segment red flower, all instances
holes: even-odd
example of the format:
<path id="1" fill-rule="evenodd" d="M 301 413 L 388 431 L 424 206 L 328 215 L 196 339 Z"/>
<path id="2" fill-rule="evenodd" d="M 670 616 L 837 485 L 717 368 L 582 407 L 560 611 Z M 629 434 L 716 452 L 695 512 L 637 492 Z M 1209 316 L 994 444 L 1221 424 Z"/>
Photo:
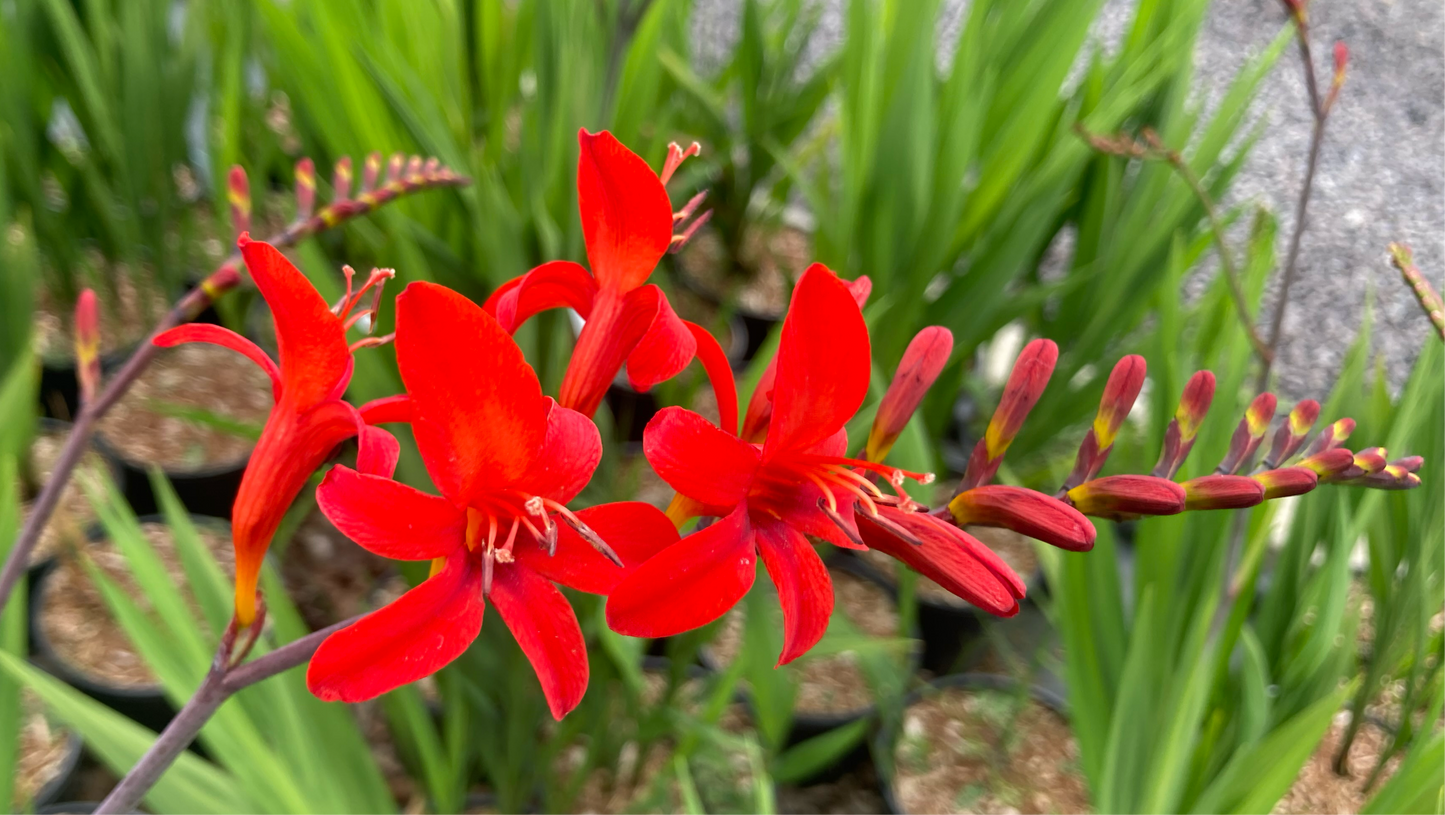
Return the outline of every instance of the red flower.
<path id="1" fill-rule="evenodd" d="M 545 263 L 499 287 L 483 306 L 510 333 L 542 309 L 573 307 L 586 321 L 561 384 L 558 402 L 591 417 L 625 361 L 631 386 L 642 391 L 679 373 L 698 352 L 695 334 L 675 313 L 660 288 L 645 283 L 656 265 L 673 243 L 674 214 L 663 181 L 644 161 L 605 131 L 594 134 L 579 131 L 578 194 L 584 238 L 592 273 L 570 260 Z M 667 175 L 686 154 L 674 148 L 666 171 Z M 686 219 L 700 199 L 695 199 L 678 215 Z"/>
<path id="2" fill-rule="evenodd" d="M 598 430 L 586 417 L 547 398 L 517 346 L 492 317 L 458 294 L 435 284 L 413 283 L 397 299 L 397 358 L 410 398 L 410 418 L 422 459 L 443 496 L 430 495 L 380 476 L 334 467 L 318 490 L 320 508 L 337 527 L 369 551 L 400 560 L 432 560 L 432 576 L 399 599 L 328 638 L 312 658 L 307 685 L 322 700 L 365 700 L 437 671 L 462 653 L 480 632 L 485 601 L 489 598 L 536 670 L 553 715 L 559 719 L 578 704 L 589 680 L 585 644 L 572 607 L 553 582 L 604 595 L 626 575 L 622 563 L 639 563 L 677 540 L 677 532 L 660 511 L 644 503 L 624 502 L 573 512 L 564 507 L 588 482 L 602 454 Z"/>
<path id="3" fill-rule="evenodd" d="M 1007 617 L 1016 616 L 1020 607 L 1018 601 L 1025 597 L 1026 585 L 1005 561 L 985 545 L 963 530 L 927 512 L 912 512 L 880 505 L 878 518 L 859 512 L 855 517 L 862 540 L 870 547 L 893 557 L 967 602 L 993 615 Z"/>
<path id="4" fill-rule="evenodd" d="M 366 427 L 359 411 L 341 399 L 354 367 L 345 332 L 360 315 L 344 318 L 370 288 L 379 286 L 390 273 L 375 273 L 360 291 L 349 295 L 333 311 L 303 274 L 272 246 L 241 236 L 238 243 L 247 268 L 274 317 L 280 361 L 279 367 L 258 345 L 228 329 L 208 324 L 186 324 L 164 332 L 154 339 L 155 344 L 167 348 L 187 342 L 208 342 L 240 352 L 270 374 L 276 400 L 241 481 L 233 509 L 232 532 L 236 558 L 236 615 L 239 625 L 250 625 L 256 614 L 256 584 L 262 559 L 286 510 L 311 475 L 341 442 L 360 433 L 361 450 L 358 466 L 370 472 L 392 473 L 399 450 L 396 441 L 382 429 Z M 380 343 L 378 339 L 358 341 L 356 347 Z"/>
<path id="5" fill-rule="evenodd" d="M 905 474 L 893 468 L 843 457 L 848 442 L 843 427 L 865 399 L 870 377 L 869 341 L 862 315 L 848 287 L 826 268 L 815 263 L 800 278 L 782 329 L 769 432 L 763 445 L 751 444 L 683 408 L 666 408 L 651 421 L 644 435 L 644 451 L 655 472 L 705 513 L 722 519 L 661 552 L 622 581 L 611 595 L 607 609 L 608 625 L 622 634 L 647 637 L 667 636 L 698 627 L 719 618 L 747 592 L 755 576 L 755 556 L 759 552 L 781 598 L 785 627 L 781 665 L 803 654 L 822 637 L 832 610 L 833 595 L 827 571 L 806 536 L 815 536 L 846 548 L 864 549 L 854 518 L 854 502 L 875 514 L 880 501 L 905 500 L 884 497 L 858 470 L 881 472 L 896 486 Z"/>

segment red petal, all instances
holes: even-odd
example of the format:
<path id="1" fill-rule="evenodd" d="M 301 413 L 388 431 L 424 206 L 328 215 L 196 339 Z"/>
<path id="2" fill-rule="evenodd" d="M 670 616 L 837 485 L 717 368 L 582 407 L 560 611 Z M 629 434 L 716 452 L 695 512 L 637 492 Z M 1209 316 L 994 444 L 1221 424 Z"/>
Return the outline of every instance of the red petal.
<path id="1" fill-rule="evenodd" d="M 863 513 L 856 515 L 860 534 L 869 546 L 899 560 L 962 599 L 994 615 L 1008 617 L 1019 611 L 1017 600 L 1025 597 L 1025 584 L 997 554 L 962 530 L 925 513 L 904 512 L 883 506 L 880 511 L 887 519 L 909 531 L 922 543 L 917 545 L 901 539 Z"/>
<path id="2" fill-rule="evenodd" d="M 371 425 L 386 423 L 410 423 L 412 419 L 412 406 L 410 396 L 406 394 L 400 394 L 395 396 L 376 399 L 363 404 L 358 409 L 364 423 Z"/>
<path id="3" fill-rule="evenodd" d="M 628 501 L 600 505 L 576 512 L 577 516 L 602 538 L 622 560 L 624 567 L 620 568 L 598 552 L 566 524 L 560 524 L 556 554 L 550 557 L 540 546 L 519 545 L 513 550 L 517 561 L 551 580 L 577 590 L 602 595 L 610 593 L 624 578 L 650 559 L 679 540 L 676 528 L 663 512 L 644 502 Z"/>
<path id="4" fill-rule="evenodd" d="M 741 437 L 751 443 L 762 443 L 766 437 L 773 413 L 773 404 L 772 399 L 776 381 L 777 358 L 775 354 L 765 369 L 751 395 L 743 421 Z"/>
<path id="5" fill-rule="evenodd" d="M 191 323 L 172 328 L 158 335 L 152 340 L 155 345 L 166 349 L 183 343 L 200 342 L 217 345 L 238 352 L 262 368 L 272 381 L 274 399 L 280 400 L 282 392 L 282 381 L 280 369 L 266 352 L 249 339 L 229 329 L 211 324 Z"/>
<path id="6" fill-rule="evenodd" d="M 648 462 L 659 476 L 677 491 L 704 504 L 731 508 L 745 497 L 758 467 L 759 455 L 757 448 L 715 426 L 696 413 L 679 407 L 667 407 L 654 416 L 644 431 L 643 449 Z"/>
<path id="7" fill-rule="evenodd" d="M 483 615 L 480 566 L 471 556 L 449 558 L 444 569 L 395 601 L 325 639 L 312 659 L 307 674 L 307 685 L 318 698 L 328 701 L 361 702 L 432 674 L 459 656 L 478 637 Z"/>
<path id="8" fill-rule="evenodd" d="M 546 437 L 542 449 L 536 453 L 529 470 L 518 482 L 517 488 L 534 495 L 539 495 L 565 504 L 576 496 L 589 482 L 602 456 L 602 444 L 597 427 L 591 420 L 576 411 L 558 405 L 548 398 L 551 407 L 547 417 Z"/>
<path id="9" fill-rule="evenodd" d="M 660 293 L 653 285 L 620 295 L 610 290 L 603 289 L 594 303 L 592 312 L 579 335 L 559 391 L 558 402 L 589 417 L 593 416 L 624 362 L 633 351 L 652 325 L 657 315 Z"/>
<path id="10" fill-rule="evenodd" d="M 867 328 L 849 289 L 828 268 L 816 263 L 804 273 L 796 288 L 783 326 L 778 354 L 778 371 L 773 394 L 773 414 L 764 452 L 810 447 L 835 433 L 854 415 L 867 393 L 871 369 Z"/>
<path id="11" fill-rule="evenodd" d="M 778 666 L 789 663 L 809 650 L 821 639 L 827 628 L 834 604 L 831 579 L 822 561 L 803 535 L 783 523 L 767 523 L 755 527 L 757 544 L 768 572 L 778 590 L 784 621 L 784 640 Z"/>
<path id="12" fill-rule="evenodd" d="M 629 381 L 634 390 L 645 391 L 658 383 L 674 377 L 684 369 L 697 353 L 697 342 L 689 328 L 676 314 L 662 291 L 655 286 L 647 286 L 656 290 L 656 313 L 651 325 L 627 358 L 627 369 Z"/>
<path id="13" fill-rule="evenodd" d="M 586 318 L 589 313 L 597 288 L 596 281 L 581 265 L 570 261 L 552 261 L 541 265 L 498 288 L 484 304 L 483 309 L 494 315 L 505 330 L 512 333 L 535 314 L 548 309 L 570 307 Z"/>
<path id="14" fill-rule="evenodd" d="M 361 472 L 386 478 L 392 478 L 399 460 L 400 450 L 399 442 L 388 432 L 378 427 L 362 426 L 358 434 L 358 445 L 357 468 Z"/>
<path id="15" fill-rule="evenodd" d="M 941 373 L 952 351 L 953 339 L 950 331 L 940 326 L 929 326 L 920 331 L 911 341 L 883 398 L 879 404 L 867 443 L 866 456 L 868 460 L 878 462 L 882 461 L 915 412 L 927 391 Z"/>
<path id="16" fill-rule="evenodd" d="M 452 554 L 464 544 L 465 516 L 443 498 L 424 493 L 414 488 L 381 476 L 364 474 L 339 465 L 329 472 L 316 491 L 317 504 L 325 516 L 345 535 L 367 550 L 387 558 L 411 561 L 427 560 Z"/>
<path id="17" fill-rule="evenodd" d="M 585 641 L 573 609 L 559 590 L 544 578 L 524 567 L 503 565 L 496 568 L 490 599 L 534 668 L 554 719 L 560 720 L 581 701 L 588 685 L 588 665 Z"/>
<path id="18" fill-rule="evenodd" d="M 707 528 L 691 534 L 650 559 L 616 586 L 608 600 L 606 614 L 609 627 L 624 635 L 650 638 L 674 635 L 706 625 L 721 617 L 746 594 L 756 576 L 754 539 L 745 504 Z"/>
<path id="19" fill-rule="evenodd" d="M 351 359 L 341 318 L 331 312 L 329 306 L 304 275 L 271 245 L 251 240 L 243 234 L 238 243 L 247 268 L 272 313 L 275 325 L 284 393 L 298 405 L 312 404 L 325 398 L 334 391 L 347 373 Z"/>
<path id="20" fill-rule="evenodd" d="M 1133 515 L 1173 515 L 1184 511 L 1186 496 L 1183 488 L 1169 480 L 1145 475 L 1123 474 L 1091 480 L 1067 492 L 1068 498 L 1079 511 L 1086 515 L 1109 518 L 1123 517 Z"/>
<path id="21" fill-rule="evenodd" d="M 729 433 L 735 432 L 738 426 L 736 385 L 730 362 L 717 339 L 701 325 L 685 321 L 696 342 L 696 355 L 706 373 L 713 390 L 718 406 L 720 419 L 719 426 Z"/>
<path id="22" fill-rule="evenodd" d="M 1057 361 L 1058 349 L 1053 340 L 1037 339 L 1027 344 L 1019 354 L 986 432 L 984 441 L 989 459 L 997 459 L 1004 454 L 1046 387 Z"/>
<path id="23" fill-rule="evenodd" d="M 429 473 L 443 493 L 455 503 L 477 504 L 485 495 L 514 485 L 527 471 L 546 438 L 548 406 L 537 379 L 513 340 L 490 315 L 457 293 L 432 283 L 412 283 L 397 298 L 397 360 L 413 404 L 413 430 Z"/>
<path id="24" fill-rule="evenodd" d="M 659 178 L 643 159 L 623 146 L 607 131 L 593 134 L 579 130 L 578 200 L 587 252 L 591 267 L 599 285 L 625 291 L 638 287 L 644 283 L 670 245 L 673 225 L 671 203 Z"/>
<path id="25" fill-rule="evenodd" d="M 1234 475 L 1210 475 L 1185 481 L 1181 484 L 1186 494 L 1185 510 L 1240 509 L 1257 505 L 1265 500 L 1265 485 L 1253 478 Z"/>
<path id="26" fill-rule="evenodd" d="M 866 275 L 862 275 L 851 281 L 844 281 L 844 284 L 852 295 L 860 310 L 865 306 L 868 299 L 871 294 L 872 286 L 871 279 Z"/>

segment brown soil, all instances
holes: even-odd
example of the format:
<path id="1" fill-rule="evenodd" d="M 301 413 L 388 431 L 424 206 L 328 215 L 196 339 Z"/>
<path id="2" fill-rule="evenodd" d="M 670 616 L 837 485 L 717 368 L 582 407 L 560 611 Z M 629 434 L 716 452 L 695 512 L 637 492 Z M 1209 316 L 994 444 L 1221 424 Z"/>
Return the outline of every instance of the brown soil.
<path id="1" fill-rule="evenodd" d="M 37 793 L 60 774 L 68 753 L 69 736 L 46 716 L 42 702 L 28 691 L 21 691 L 21 725 L 18 762 L 14 770 L 13 811 L 25 811 Z"/>
<path id="2" fill-rule="evenodd" d="M 86 530 L 98 519 L 82 487 L 83 483 L 97 490 L 103 490 L 109 473 L 107 465 L 98 453 L 91 449 L 84 454 L 61 493 L 60 499 L 30 557 L 29 564 L 38 563 L 61 551 L 73 549 L 84 544 Z M 29 477 L 39 486 L 47 482 L 68 435 L 68 431 L 42 431 L 32 442 L 29 453 Z M 29 505 L 24 508 L 24 515 L 28 517 Z"/>
<path id="3" fill-rule="evenodd" d="M 392 573 L 392 564 L 385 559 L 364 550 L 335 528 L 319 510 L 313 509 L 301 523 L 294 536 L 284 547 L 281 557 L 282 578 L 290 595 L 308 626 L 316 630 L 376 608 L 373 595 L 382 578 Z"/>
<path id="4" fill-rule="evenodd" d="M 75 556 L 63 557 L 45 580 L 40 623 L 43 632 L 64 662 L 81 673 L 106 684 L 131 688 L 155 686 L 155 677 L 120 626 L 111 615 L 100 590 L 91 580 L 79 558 L 87 557 L 128 595 L 136 599 L 143 610 L 150 611 L 151 607 L 131 576 L 124 557 L 109 540 L 92 543 Z M 185 573 L 174 551 L 169 526 L 149 521 L 140 526 L 163 563 L 172 581 L 179 586 L 187 585 Z M 217 528 L 200 525 L 197 531 L 227 576 L 234 575 L 234 557 L 229 537 Z"/>
<path id="5" fill-rule="evenodd" d="M 870 762 L 834 781 L 802 787 L 782 786 L 777 789 L 777 812 L 800 815 L 837 815 L 878 813 L 886 811 L 886 805 L 880 792 L 875 770 Z"/>
<path id="6" fill-rule="evenodd" d="M 1307 813 L 1358 813 L 1377 788 L 1395 772 L 1401 760 L 1397 755 L 1389 761 L 1374 790 L 1366 792 L 1362 787 L 1388 745 L 1389 737 L 1374 725 L 1368 723 L 1361 727 L 1351 747 L 1349 760 L 1352 776 L 1338 776 L 1333 769 L 1333 761 L 1349 724 L 1349 713 L 1341 712 L 1335 718 L 1320 745 L 1302 768 L 1294 784 L 1272 811 L 1281 815 L 1303 815 Z"/>
<path id="7" fill-rule="evenodd" d="M 107 443 L 131 461 L 178 469 L 194 469 L 240 462 L 254 446 L 254 438 L 215 425 L 167 414 L 174 411 L 204 411 L 258 431 L 265 421 L 272 405 L 271 384 L 267 375 L 243 356 L 218 346 L 196 343 L 162 351 L 126 394 L 98 425 Z"/>
<path id="8" fill-rule="evenodd" d="M 101 354 L 108 354 L 136 343 L 169 307 L 167 297 L 146 280 L 138 287 L 134 274 L 117 265 L 110 273 L 116 289 L 114 294 L 97 290 L 97 297 L 103 300 L 113 297 L 117 302 L 100 302 L 98 310 Z M 36 353 L 46 358 L 74 358 L 74 303 L 57 303 L 49 292 L 42 290 L 38 293 L 34 319 Z M 96 252 L 91 259 L 93 264 L 105 265 L 106 261 Z"/>
<path id="9" fill-rule="evenodd" d="M 1019 699 L 1013 694 L 989 690 L 949 688 L 940 691 L 912 706 L 904 714 L 903 733 L 895 749 L 895 793 L 902 811 L 913 813 L 1069 813 L 1090 811 L 1087 789 L 1077 766 L 1078 748 L 1067 723 L 1060 715 L 1030 699 Z"/>
<path id="10" fill-rule="evenodd" d="M 793 710 L 799 714 L 825 715 L 853 713 L 873 704 L 873 693 L 853 653 L 812 657 L 806 655 L 786 668 L 793 672 L 798 686 Z M 881 587 L 844 571 L 830 570 L 835 592 L 835 613 L 842 612 L 862 633 L 881 638 L 898 636 L 899 619 L 892 600 Z M 730 664 L 743 648 L 744 616 L 740 607 L 729 612 L 720 631 L 709 647 L 712 656 L 722 665 Z"/>
<path id="11" fill-rule="evenodd" d="M 726 250 L 715 230 L 705 229 L 697 233 L 679 256 L 679 265 L 693 283 L 718 299 L 727 299 L 732 292 L 739 306 L 753 313 L 779 315 L 786 309 L 793 282 L 810 264 L 812 256 L 812 241 L 806 233 L 788 226 L 765 231 L 753 229 L 745 237 L 739 260 L 751 273 L 748 279 L 735 279 L 726 256 Z"/>
<path id="12" fill-rule="evenodd" d="M 1038 568 L 1038 559 L 1031 540 L 1013 531 L 995 527 L 967 526 L 966 531 L 999 555 L 1027 583 Z M 915 584 L 915 592 L 919 599 L 932 604 L 963 608 L 972 607 L 968 603 L 930 579 L 920 575 Z M 902 564 L 876 549 L 860 553 L 866 562 L 886 578 L 890 583 L 896 579 L 896 570 Z"/>

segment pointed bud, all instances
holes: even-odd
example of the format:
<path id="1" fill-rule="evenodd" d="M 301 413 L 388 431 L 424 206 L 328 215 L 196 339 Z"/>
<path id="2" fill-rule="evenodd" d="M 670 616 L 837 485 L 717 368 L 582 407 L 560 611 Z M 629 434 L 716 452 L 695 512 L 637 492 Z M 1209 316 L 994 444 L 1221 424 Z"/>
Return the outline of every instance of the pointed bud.
<path id="1" fill-rule="evenodd" d="M 1316 400 L 1305 400 L 1298 403 L 1290 413 L 1287 422 L 1280 427 L 1276 433 L 1270 451 L 1263 462 L 1264 468 L 1273 468 L 1290 459 L 1303 444 L 1319 415 L 1320 405 Z"/>
<path id="2" fill-rule="evenodd" d="M 1240 509 L 1255 506 L 1264 501 L 1265 487 L 1261 482 L 1249 477 L 1232 475 L 1209 475 L 1181 483 L 1186 495 L 1186 510 Z"/>
<path id="3" fill-rule="evenodd" d="M 1411 456 L 1403 457 L 1390 462 L 1390 466 L 1398 467 L 1407 472 L 1414 473 L 1418 471 L 1424 462 L 1423 456 Z"/>
<path id="4" fill-rule="evenodd" d="M 895 375 L 879 405 L 866 446 L 867 461 L 882 462 L 916 410 L 927 391 L 939 376 L 947 362 L 953 346 L 952 334 L 948 329 L 938 326 L 929 326 L 919 332 L 909 344 Z"/>
<path id="5" fill-rule="evenodd" d="M 406 170 L 405 179 L 410 183 L 415 183 L 420 181 L 421 172 L 423 165 L 423 161 L 420 156 L 414 155 L 408 159 Z"/>
<path id="6" fill-rule="evenodd" d="M 1002 461 L 1004 455 L 1045 388 L 1057 361 L 1058 349 L 1053 340 L 1037 339 L 1027 344 L 1017 358 L 997 408 L 992 417 L 984 438 L 979 440 L 972 454 L 959 488 L 959 492 L 988 483 L 993 477 Z"/>
<path id="7" fill-rule="evenodd" d="M 314 162 L 309 158 L 303 158 L 295 164 L 295 180 L 297 211 L 297 220 L 303 220 L 307 219 L 313 214 L 316 190 L 316 176 Z"/>
<path id="8" fill-rule="evenodd" d="M 1333 448 L 1310 456 L 1300 461 L 1298 466 L 1305 467 L 1315 472 L 1322 478 L 1335 476 L 1354 466 L 1354 456 L 1352 452 L 1344 448 Z"/>
<path id="9" fill-rule="evenodd" d="M 1337 85 L 1342 85 L 1348 65 L 1349 59 L 1349 50 L 1347 44 L 1342 40 L 1336 40 L 1333 50 L 1334 72 L 1333 82 Z"/>
<path id="10" fill-rule="evenodd" d="M 87 288 L 81 292 L 76 304 L 74 321 L 76 368 L 82 405 L 89 404 L 99 389 L 101 370 L 99 354 L 100 336 L 97 300 L 94 290 Z"/>
<path id="11" fill-rule="evenodd" d="M 1117 519 L 1148 515 L 1171 515 L 1183 512 L 1187 496 L 1182 486 L 1166 479 L 1140 475 L 1115 475 L 1089 481 L 1069 491 L 1067 498 L 1084 515 Z"/>
<path id="12" fill-rule="evenodd" d="M 1303 457 L 1311 457 L 1318 453 L 1340 447 L 1349 437 L 1353 433 L 1355 426 L 1354 420 L 1349 418 L 1342 418 L 1325 427 L 1303 453 Z"/>
<path id="13" fill-rule="evenodd" d="M 1383 447 L 1372 447 L 1358 452 L 1354 455 L 1353 464 L 1368 473 L 1376 473 L 1382 471 L 1388 464 L 1386 452 Z"/>
<path id="14" fill-rule="evenodd" d="M 1302 465 L 1269 470 L 1257 474 L 1251 477 L 1264 487 L 1264 499 L 1268 500 L 1304 494 L 1313 490 L 1318 484 L 1319 476 L 1314 470 Z"/>
<path id="15" fill-rule="evenodd" d="M 1231 475 L 1250 462 L 1274 417 L 1276 409 L 1276 397 L 1271 393 L 1263 393 L 1256 397 L 1249 407 L 1231 439 L 1229 451 L 1216 470 L 1218 474 Z"/>
<path id="16" fill-rule="evenodd" d="M 339 202 L 349 200 L 353 179 L 351 157 L 343 156 L 335 163 L 333 178 L 334 201 Z"/>
<path id="17" fill-rule="evenodd" d="M 1195 441 L 1200 426 L 1212 402 L 1216 384 L 1215 378 L 1211 371 L 1197 371 L 1186 385 L 1174 418 L 1167 429 L 1160 458 L 1151 474 L 1157 478 L 1172 479 L 1188 455 Z"/>
<path id="18" fill-rule="evenodd" d="M 367 194 L 375 190 L 384 158 L 380 152 L 374 151 L 366 156 L 364 167 L 361 194 Z"/>
<path id="19" fill-rule="evenodd" d="M 1005 485 L 986 485 L 957 494 L 947 507 L 959 526 L 974 525 L 1003 527 L 1068 551 L 1090 551 L 1093 547 L 1096 533 L 1094 527 L 1078 510 L 1059 500 L 1036 491 Z"/>
<path id="20" fill-rule="evenodd" d="M 252 206 L 248 180 L 245 170 L 239 165 L 233 165 L 230 170 L 228 176 L 228 201 L 230 205 L 233 232 L 237 235 L 248 233 L 250 229 L 250 221 Z"/>
<path id="21" fill-rule="evenodd" d="M 404 155 L 400 153 L 393 153 L 390 158 L 387 166 L 386 181 L 388 185 L 396 183 L 401 180 L 404 166 L 406 159 Z"/>
<path id="22" fill-rule="evenodd" d="M 872 290 L 872 284 L 871 279 L 866 275 L 862 275 L 850 281 L 843 281 L 845 286 L 849 291 L 860 309 L 864 308 Z"/>
<path id="23" fill-rule="evenodd" d="M 1415 474 L 1395 465 L 1388 465 L 1380 471 L 1364 475 L 1352 483 L 1369 488 L 1389 490 L 1404 490 L 1416 488 L 1422 483 L 1419 477 Z"/>
<path id="24" fill-rule="evenodd" d="M 1106 384 L 1093 425 L 1081 444 L 1073 470 L 1064 483 L 1063 490 L 1065 492 L 1095 477 L 1106 462 L 1118 431 L 1127 417 L 1143 385 L 1147 368 L 1145 360 L 1140 355 L 1127 355 L 1116 364 Z"/>

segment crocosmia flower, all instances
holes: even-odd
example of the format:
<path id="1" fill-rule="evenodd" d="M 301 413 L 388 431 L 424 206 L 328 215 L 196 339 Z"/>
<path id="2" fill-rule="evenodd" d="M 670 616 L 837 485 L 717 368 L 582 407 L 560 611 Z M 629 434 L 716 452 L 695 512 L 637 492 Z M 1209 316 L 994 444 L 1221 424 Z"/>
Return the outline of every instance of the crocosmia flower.
<path id="1" fill-rule="evenodd" d="M 665 408 L 649 424 L 644 435 L 644 452 L 655 471 L 703 514 L 721 519 L 673 545 L 624 578 L 610 596 L 606 612 L 610 627 L 623 634 L 647 637 L 667 636 L 704 625 L 725 614 L 752 586 L 758 553 L 779 592 L 785 626 L 781 665 L 810 650 L 823 634 L 833 607 L 832 581 L 807 536 L 814 536 L 845 548 L 864 549 L 854 517 L 855 502 L 877 516 L 879 503 L 907 499 L 883 495 L 863 472 L 880 472 L 899 490 L 905 473 L 890 467 L 844 457 L 848 441 L 843 427 L 864 400 L 870 378 L 869 341 L 862 315 L 848 287 L 825 267 L 815 264 L 803 274 L 794 292 L 780 339 L 769 429 L 762 445 L 749 443 L 686 409 Z"/>
<path id="2" fill-rule="evenodd" d="M 533 665 L 553 715 L 559 719 L 579 703 L 589 679 L 585 645 L 575 614 L 554 582 L 587 592 L 606 594 L 627 574 L 623 566 L 638 564 L 677 541 L 676 530 L 659 509 L 637 502 L 610 504 L 574 512 L 565 506 L 588 482 L 602 454 L 598 430 L 586 417 L 543 396 L 538 380 L 512 339 L 491 316 L 458 294 L 435 284 L 413 283 L 397 299 L 397 362 L 410 399 L 409 417 L 425 467 L 442 496 L 431 495 L 383 477 L 337 466 L 317 489 L 320 508 L 339 529 L 367 550 L 394 559 L 432 561 L 432 576 L 400 598 L 329 637 L 312 657 L 307 684 L 319 698 L 352 702 L 368 699 L 437 671 L 462 653 L 480 632 L 485 604 L 490 601 Z"/>
<path id="3" fill-rule="evenodd" d="M 359 467 L 366 471 L 391 474 L 399 452 L 395 439 L 381 429 L 366 426 L 361 412 L 342 399 L 353 370 L 352 351 L 382 341 L 368 337 L 349 347 L 345 331 L 364 314 L 375 312 L 375 302 L 352 315 L 369 289 L 377 293 L 390 272 L 376 271 L 359 292 L 350 292 L 333 310 L 303 274 L 274 247 L 242 235 L 238 243 L 247 269 L 274 316 L 280 365 L 252 341 L 230 330 L 211 324 L 187 324 L 168 330 L 153 339 L 162 348 L 189 342 L 207 342 L 228 348 L 246 356 L 270 375 L 275 402 L 243 476 L 233 508 L 232 531 L 236 560 L 236 621 L 248 626 L 256 617 L 256 587 L 261 563 L 285 511 L 313 473 L 342 441 L 360 434 Z"/>
<path id="4" fill-rule="evenodd" d="M 662 290 L 646 282 L 663 255 L 674 245 L 674 225 L 690 217 L 701 198 L 697 198 L 675 216 L 661 176 L 606 131 L 595 134 L 579 132 L 578 198 L 586 249 L 592 273 L 573 261 L 550 261 L 501 286 L 484 305 L 509 333 L 541 310 L 563 307 L 574 308 L 585 321 L 559 391 L 559 403 L 590 417 L 594 414 L 613 380 L 626 362 L 630 385 L 641 391 L 678 374 L 698 352 L 694 334 L 673 310 Z M 668 176 L 687 154 L 674 147 L 663 175 Z M 679 242 L 691 234 L 690 230 L 678 236 Z"/>

